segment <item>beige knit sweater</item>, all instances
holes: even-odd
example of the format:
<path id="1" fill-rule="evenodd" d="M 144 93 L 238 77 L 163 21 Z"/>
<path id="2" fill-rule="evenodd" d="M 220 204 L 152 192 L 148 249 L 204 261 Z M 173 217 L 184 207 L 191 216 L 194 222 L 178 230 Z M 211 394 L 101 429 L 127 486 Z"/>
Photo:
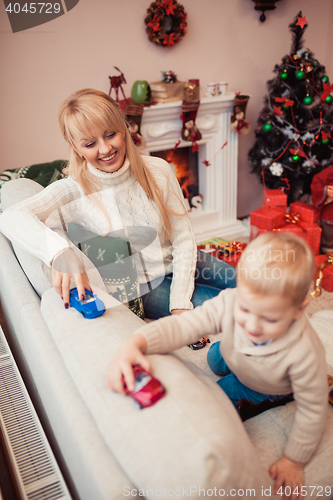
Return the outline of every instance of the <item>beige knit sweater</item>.
<path id="1" fill-rule="evenodd" d="M 293 393 L 297 406 L 294 424 L 285 448 L 285 454 L 294 461 L 307 462 L 317 447 L 325 423 L 327 404 L 327 386 L 325 353 L 323 345 L 304 314 L 300 320 L 294 321 L 286 335 L 267 345 L 256 346 L 248 339 L 243 330 L 233 319 L 234 303 L 238 288 L 224 290 L 216 298 L 206 301 L 203 305 L 179 315 L 160 319 L 137 330 L 145 336 L 147 343 L 147 354 L 156 353 L 166 353 L 197 341 L 204 335 L 212 335 L 223 332 L 220 344 L 221 354 L 229 367 L 244 385 L 260 393 L 278 395 Z"/>
<path id="2" fill-rule="evenodd" d="M 146 249 L 144 259 L 149 272 L 150 281 L 170 272 L 174 273 L 171 288 L 170 309 L 192 309 L 191 299 L 194 287 L 194 275 L 196 263 L 196 245 L 188 214 L 181 216 L 169 215 L 172 228 L 170 240 L 166 240 L 160 215 L 156 206 L 147 196 L 136 179 L 127 159 L 122 168 L 113 173 L 105 173 L 88 164 L 89 171 L 99 180 L 102 189 L 96 194 L 107 212 L 111 222 L 112 231 L 135 227 L 149 227 L 155 230 L 158 237 L 152 250 Z M 0 229 L 9 239 L 49 265 L 55 254 L 71 245 L 62 229 L 64 223 L 74 222 L 97 234 L 106 234 L 110 229 L 109 221 L 90 197 L 86 195 L 80 185 L 73 178 L 69 177 L 55 182 L 33 197 L 6 210 L 0 217 Z M 157 157 L 144 156 L 144 161 L 153 173 L 161 189 L 165 203 L 176 212 L 184 214 L 183 197 L 179 184 L 168 163 Z M 145 273 L 139 271 L 139 282 L 146 282 Z"/>

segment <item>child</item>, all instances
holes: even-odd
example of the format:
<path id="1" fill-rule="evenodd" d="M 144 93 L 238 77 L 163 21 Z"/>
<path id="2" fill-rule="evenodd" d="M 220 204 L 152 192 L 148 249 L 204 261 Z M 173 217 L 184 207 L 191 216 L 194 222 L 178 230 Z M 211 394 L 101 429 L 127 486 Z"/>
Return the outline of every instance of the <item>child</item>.
<path id="1" fill-rule="evenodd" d="M 322 228 L 321 241 L 321 253 L 328 253 L 333 252 L 333 166 L 331 165 L 313 176 L 311 187 L 312 204 L 320 210 L 320 224 Z"/>
<path id="2" fill-rule="evenodd" d="M 284 456 L 270 467 L 270 473 L 275 482 L 276 491 L 282 485 L 291 487 L 292 492 L 304 484 L 303 467 L 310 459 L 318 444 L 326 418 L 327 396 L 326 365 L 324 348 L 304 313 L 308 300 L 307 296 L 314 272 L 314 259 L 311 251 L 305 242 L 293 234 L 269 232 L 262 235 L 251 242 L 245 250 L 237 266 L 237 288 L 223 291 L 216 297 L 193 310 L 176 317 L 162 319 L 140 328 L 135 335 L 123 343 L 108 369 L 108 383 L 111 389 L 124 394 L 122 375 L 131 390 L 134 384 L 132 366 L 138 364 L 149 371 L 149 360 L 142 354 L 165 353 L 195 341 L 203 335 L 223 333 L 221 341 L 213 344 L 208 352 L 208 363 L 214 372 L 223 377 L 217 382 L 237 408 L 238 401 L 245 399 L 257 404 L 272 398 L 278 399 L 293 392 L 297 407 L 294 424 L 284 451 Z"/>
<path id="3" fill-rule="evenodd" d="M 61 106 L 59 117 L 61 131 L 70 148 L 70 157 L 67 169 L 68 177 L 55 182 L 34 197 L 6 210 L 0 217 L 0 229 L 8 238 L 52 267 L 53 286 L 62 297 L 65 308 L 69 307 L 70 279 L 74 278 L 80 297 L 84 298 L 85 288 L 89 288 L 81 264 L 65 234 L 58 233 L 68 222 L 73 222 L 94 233 L 105 236 L 112 231 L 135 228 L 147 228 L 151 231 L 133 231 L 136 241 L 129 239 L 134 253 L 136 242 L 142 247 L 151 232 L 156 233 L 160 252 L 157 257 L 153 251 L 145 253 L 145 263 L 149 273 L 148 282 L 142 266 L 138 268 L 138 277 L 146 316 L 155 319 L 166 315 L 180 313 L 216 295 L 226 286 L 235 286 L 236 282 L 233 267 L 217 259 L 212 259 L 201 252 L 197 262 L 197 251 L 194 235 L 179 184 L 168 163 L 159 158 L 151 156 L 141 156 L 133 142 L 124 116 L 118 104 L 107 94 L 93 89 L 83 89 L 70 96 Z M 202 347 L 206 344 L 200 341 L 195 348 Z M 205 275 L 200 271 L 205 268 Z"/>

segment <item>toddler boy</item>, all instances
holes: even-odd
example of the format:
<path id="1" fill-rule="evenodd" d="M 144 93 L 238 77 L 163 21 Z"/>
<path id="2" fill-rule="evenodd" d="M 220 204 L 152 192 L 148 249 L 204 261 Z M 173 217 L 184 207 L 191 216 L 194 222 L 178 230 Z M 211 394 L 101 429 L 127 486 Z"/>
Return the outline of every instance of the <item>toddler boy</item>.
<path id="1" fill-rule="evenodd" d="M 245 399 L 257 403 L 271 399 L 277 399 L 292 394 L 297 406 L 294 424 L 286 445 L 283 457 L 270 467 L 270 475 L 275 481 L 275 492 L 282 486 L 289 486 L 294 493 L 288 498 L 295 499 L 304 482 L 303 468 L 310 459 L 317 446 L 322 433 L 326 417 L 327 398 L 326 360 L 323 345 L 303 312 L 309 300 L 307 296 L 314 273 L 314 260 L 311 250 L 303 240 L 291 233 L 264 233 L 251 242 L 243 253 L 237 267 L 237 288 L 223 290 L 219 295 L 193 310 L 153 322 L 140 328 L 135 335 L 123 343 L 108 369 L 108 382 L 111 389 L 124 394 L 123 375 L 130 390 L 134 385 L 132 365 L 138 364 L 149 371 L 149 362 L 143 354 L 166 353 L 197 341 L 204 335 L 213 335 L 223 331 L 221 341 L 213 344 L 208 352 L 207 361 L 213 371 L 223 377 L 217 382 L 237 408 L 239 400 Z"/>

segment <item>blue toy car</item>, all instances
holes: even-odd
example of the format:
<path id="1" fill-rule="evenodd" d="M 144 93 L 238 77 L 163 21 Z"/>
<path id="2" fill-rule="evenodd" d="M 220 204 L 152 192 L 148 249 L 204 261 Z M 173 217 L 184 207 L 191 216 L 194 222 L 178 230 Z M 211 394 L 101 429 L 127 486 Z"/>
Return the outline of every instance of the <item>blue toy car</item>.
<path id="1" fill-rule="evenodd" d="M 106 310 L 104 303 L 94 294 L 90 290 L 86 289 L 85 290 L 86 297 L 84 301 L 80 301 L 78 294 L 77 288 L 72 288 L 70 291 L 70 303 L 71 307 L 73 307 L 85 317 L 90 319 L 98 317 L 104 314 Z"/>

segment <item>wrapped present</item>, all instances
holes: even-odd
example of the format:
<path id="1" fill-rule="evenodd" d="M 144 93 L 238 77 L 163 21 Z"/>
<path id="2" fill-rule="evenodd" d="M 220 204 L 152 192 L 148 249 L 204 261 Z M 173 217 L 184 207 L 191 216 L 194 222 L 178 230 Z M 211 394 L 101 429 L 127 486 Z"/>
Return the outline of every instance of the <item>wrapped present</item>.
<path id="1" fill-rule="evenodd" d="M 228 240 L 223 239 L 219 237 L 213 237 L 208 240 L 201 242 L 201 245 L 213 245 L 216 247 L 218 247 L 220 243 L 228 243 Z"/>
<path id="2" fill-rule="evenodd" d="M 217 246 L 213 244 L 211 244 L 207 243 L 209 244 L 203 244 L 197 245 L 197 249 L 210 254 L 216 257 L 218 257 L 219 253 Z"/>
<path id="3" fill-rule="evenodd" d="M 312 205 L 309 204 L 304 202 L 297 201 L 290 204 L 290 214 L 294 215 L 298 215 L 301 219 L 303 221 L 309 222 L 310 223 L 314 223 L 318 220 L 320 215 L 320 211 Z"/>
<path id="4" fill-rule="evenodd" d="M 329 292 L 333 292 L 333 253 L 326 255 L 319 255 L 315 257 L 316 269 L 315 278 L 314 276 L 315 284 L 315 290 L 311 293 L 312 297 L 318 297 L 321 293 L 321 287 Z"/>
<path id="5" fill-rule="evenodd" d="M 287 207 L 287 194 L 282 191 L 283 190 L 277 189 L 275 190 L 264 190 L 263 193 L 263 198 L 262 207 L 265 208 L 277 208 L 277 209 L 285 211 Z"/>
<path id="6" fill-rule="evenodd" d="M 227 243 L 225 246 L 219 246 L 219 253 L 218 257 L 225 262 L 229 264 L 234 267 L 236 267 L 239 259 L 241 256 L 243 251 L 246 247 L 247 245 L 246 243 L 242 243 L 235 241 Z"/>
<path id="7" fill-rule="evenodd" d="M 250 225 L 256 227 L 260 229 L 271 230 L 280 227 L 284 224 L 284 216 L 285 214 L 281 211 L 275 209 L 269 208 L 264 208 L 262 207 L 250 213 Z"/>
<path id="8" fill-rule="evenodd" d="M 293 215 L 289 213 L 283 214 L 284 222 L 280 226 L 271 230 L 275 231 L 292 232 L 305 239 L 305 240 L 311 248 L 314 254 L 314 255 L 318 255 L 320 246 L 321 232 L 322 231 L 318 224 L 309 222 L 303 221 L 299 215 Z M 255 226 L 251 226 L 250 241 L 256 237 L 261 233 L 269 231 L 269 229 L 263 228 L 259 228 Z"/>
<path id="9" fill-rule="evenodd" d="M 322 228 L 315 223 L 303 222 L 302 221 L 302 226 L 305 231 L 301 236 L 305 239 L 313 251 L 313 252 L 316 257 L 319 253 Z"/>

